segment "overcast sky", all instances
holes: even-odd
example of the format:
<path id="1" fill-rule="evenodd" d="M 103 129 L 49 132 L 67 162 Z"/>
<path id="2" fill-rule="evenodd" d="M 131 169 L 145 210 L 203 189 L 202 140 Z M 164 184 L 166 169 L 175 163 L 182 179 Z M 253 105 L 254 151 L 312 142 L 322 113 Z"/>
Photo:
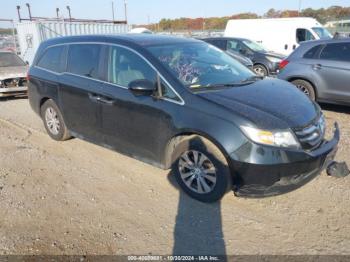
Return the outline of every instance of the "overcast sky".
<path id="1" fill-rule="evenodd" d="M 149 16 L 151 22 L 157 22 L 162 18 L 197 17 L 226 16 L 242 12 L 254 12 L 260 14 L 265 13 L 269 8 L 282 9 L 298 9 L 299 1 L 301 1 L 301 5 L 302 9 L 309 7 L 315 8 L 328 7 L 333 5 L 350 6 L 350 0 L 246 0 L 245 1 L 239 0 L 127 0 L 129 22 L 133 24 L 146 24 Z M 55 11 L 56 7 L 60 8 L 62 16 L 68 17 L 66 6 L 70 5 L 73 18 L 104 19 L 112 19 L 111 4 L 112 0 L 0 0 L 0 18 L 6 18 L 17 19 L 17 15 L 16 6 L 20 4 L 22 16 L 27 18 L 28 14 L 25 3 L 30 3 L 33 16 L 56 17 Z M 124 19 L 124 0 L 114 0 L 116 17 L 118 19 Z"/>

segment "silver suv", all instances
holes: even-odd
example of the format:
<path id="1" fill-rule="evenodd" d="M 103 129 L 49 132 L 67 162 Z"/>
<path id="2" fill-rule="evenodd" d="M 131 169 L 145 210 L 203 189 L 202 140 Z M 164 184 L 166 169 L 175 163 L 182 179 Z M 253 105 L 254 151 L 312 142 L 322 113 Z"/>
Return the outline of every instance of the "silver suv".
<path id="1" fill-rule="evenodd" d="M 350 105 L 350 38 L 345 39 L 336 39 L 328 40 L 310 41 L 303 43 L 285 60 L 280 63 L 280 72 L 278 78 L 291 82 L 312 99 L 321 102 Z"/>

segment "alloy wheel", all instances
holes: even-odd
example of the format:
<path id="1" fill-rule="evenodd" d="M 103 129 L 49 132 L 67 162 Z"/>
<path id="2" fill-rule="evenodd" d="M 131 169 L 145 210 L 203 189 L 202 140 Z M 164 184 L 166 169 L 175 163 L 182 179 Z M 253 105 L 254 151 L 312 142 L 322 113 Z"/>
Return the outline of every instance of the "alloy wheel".
<path id="1" fill-rule="evenodd" d="M 45 112 L 45 120 L 48 128 L 50 132 L 54 135 L 58 135 L 60 130 L 60 123 L 57 112 L 56 112 L 54 108 L 50 107 L 48 107 Z"/>
<path id="2" fill-rule="evenodd" d="M 310 96 L 310 92 L 309 91 L 305 86 L 301 85 L 297 85 L 297 88 L 302 91 L 302 92 L 308 96 Z"/>
<path id="3" fill-rule="evenodd" d="M 254 67 L 254 72 L 259 76 L 265 76 L 265 72 L 263 68 L 259 66 L 258 67 Z"/>
<path id="4" fill-rule="evenodd" d="M 216 169 L 214 165 L 210 159 L 206 155 L 201 152 L 195 150 L 191 150 L 185 152 L 180 156 L 178 166 L 181 178 L 185 185 L 191 190 L 197 193 L 202 194 L 206 194 L 212 192 L 215 186 L 217 178 Z"/>

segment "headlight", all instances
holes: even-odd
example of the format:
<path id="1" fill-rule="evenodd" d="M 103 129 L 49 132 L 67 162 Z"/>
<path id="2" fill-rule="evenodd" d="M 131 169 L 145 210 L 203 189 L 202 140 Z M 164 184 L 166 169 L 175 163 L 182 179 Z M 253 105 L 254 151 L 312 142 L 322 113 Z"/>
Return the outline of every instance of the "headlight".
<path id="1" fill-rule="evenodd" d="M 299 148 L 300 146 L 299 142 L 296 139 L 294 135 L 291 131 L 287 130 L 275 131 L 270 131 L 257 129 L 252 127 L 243 126 L 241 127 L 246 135 L 253 141 L 260 144 L 275 146 L 280 147 Z"/>
<path id="2" fill-rule="evenodd" d="M 267 58 L 270 62 L 275 63 L 279 63 L 283 60 L 282 59 L 274 57 L 272 57 L 268 56 Z"/>

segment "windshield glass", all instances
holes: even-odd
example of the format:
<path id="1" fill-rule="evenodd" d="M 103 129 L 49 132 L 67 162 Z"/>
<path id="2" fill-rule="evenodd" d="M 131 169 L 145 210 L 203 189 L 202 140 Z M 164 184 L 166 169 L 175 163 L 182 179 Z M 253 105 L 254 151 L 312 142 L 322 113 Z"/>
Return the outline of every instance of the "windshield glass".
<path id="1" fill-rule="evenodd" d="M 147 47 L 148 49 L 154 56 L 160 60 L 163 65 L 178 79 L 186 86 L 192 89 L 228 84 L 240 83 L 245 80 L 254 76 L 254 74 L 240 63 L 222 51 L 212 46 L 205 43 L 188 43 L 184 44 L 179 44 L 156 46 Z"/>
<path id="2" fill-rule="evenodd" d="M 25 64 L 22 59 L 21 59 L 16 55 L 12 53 L 0 53 L 0 67 L 4 67 L 19 66 L 25 66 Z"/>
<path id="3" fill-rule="evenodd" d="M 321 27 L 314 27 L 312 28 L 314 32 L 318 35 L 320 39 L 328 39 L 332 38 L 332 36 L 330 32 L 326 29 Z"/>
<path id="4" fill-rule="evenodd" d="M 243 43 L 248 46 L 248 47 L 254 51 L 259 52 L 267 52 L 267 50 L 261 45 L 256 42 L 255 42 L 248 40 L 243 40 Z"/>

